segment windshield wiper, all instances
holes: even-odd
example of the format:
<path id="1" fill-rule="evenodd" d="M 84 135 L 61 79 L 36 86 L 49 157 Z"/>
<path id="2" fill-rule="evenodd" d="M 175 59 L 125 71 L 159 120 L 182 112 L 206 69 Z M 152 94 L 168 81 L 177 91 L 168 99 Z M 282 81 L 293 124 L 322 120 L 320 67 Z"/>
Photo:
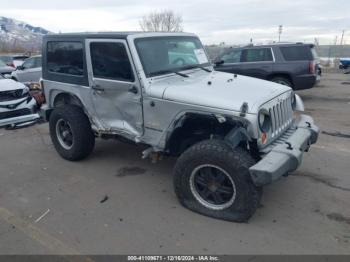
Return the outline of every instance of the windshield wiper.
<path id="1" fill-rule="evenodd" d="M 181 73 L 177 71 L 174 71 L 172 72 L 180 76 L 188 78 L 186 77 L 189 77 L 189 75 L 182 73 Z"/>
<path id="2" fill-rule="evenodd" d="M 179 72 L 175 70 L 163 70 L 159 71 L 150 73 L 150 76 L 154 76 L 168 73 L 173 73 L 180 76 L 188 78 L 186 77 L 189 77 L 189 75 L 182 73 Z"/>
<path id="3" fill-rule="evenodd" d="M 192 65 L 184 68 L 183 69 L 183 70 L 188 69 L 198 68 L 203 70 L 209 73 L 210 73 L 213 71 L 203 66 L 199 65 Z"/>

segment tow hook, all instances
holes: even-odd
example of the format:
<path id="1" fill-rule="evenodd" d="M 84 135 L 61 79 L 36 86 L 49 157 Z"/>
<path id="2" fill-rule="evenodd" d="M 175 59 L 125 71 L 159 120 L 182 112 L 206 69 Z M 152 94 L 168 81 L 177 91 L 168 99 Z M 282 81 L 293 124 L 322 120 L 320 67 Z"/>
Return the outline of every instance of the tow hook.
<path id="1" fill-rule="evenodd" d="M 309 122 L 304 122 L 307 124 L 308 128 L 311 128 L 311 123 Z"/>
<path id="2" fill-rule="evenodd" d="M 283 177 L 287 177 L 291 174 L 288 172 L 284 174 Z"/>
<path id="3" fill-rule="evenodd" d="M 310 140 L 308 140 L 307 144 L 305 148 L 306 149 L 300 148 L 300 151 L 304 152 L 308 152 L 310 148 L 311 144 Z"/>
<path id="4" fill-rule="evenodd" d="M 289 150 L 293 150 L 293 148 L 290 142 L 286 142 L 284 143 L 288 145 L 287 149 Z"/>

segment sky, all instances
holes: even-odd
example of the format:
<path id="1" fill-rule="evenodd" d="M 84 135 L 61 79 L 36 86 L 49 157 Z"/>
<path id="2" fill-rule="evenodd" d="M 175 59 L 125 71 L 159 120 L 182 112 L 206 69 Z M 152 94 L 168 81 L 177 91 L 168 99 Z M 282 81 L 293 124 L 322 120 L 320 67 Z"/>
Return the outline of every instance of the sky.
<path id="1" fill-rule="evenodd" d="M 334 43 L 336 38 L 339 45 L 343 29 L 345 32 L 344 41 L 350 45 L 350 0 L 281 0 L 277 1 L 269 0 L 172 0 L 165 1 L 159 0 L 63 0 L 56 1 L 44 0 L 0 0 L 0 15 L 26 22 L 34 26 L 39 26 L 53 32 L 111 31 L 140 31 L 139 21 L 142 16 L 152 11 L 171 10 L 183 17 L 183 23 L 184 31 L 197 34 L 205 44 L 217 44 L 223 42 L 227 44 L 247 44 L 252 37 L 254 43 L 264 43 L 278 40 L 278 25 L 284 25 L 280 41 L 313 42 L 316 37 L 322 45 Z"/>

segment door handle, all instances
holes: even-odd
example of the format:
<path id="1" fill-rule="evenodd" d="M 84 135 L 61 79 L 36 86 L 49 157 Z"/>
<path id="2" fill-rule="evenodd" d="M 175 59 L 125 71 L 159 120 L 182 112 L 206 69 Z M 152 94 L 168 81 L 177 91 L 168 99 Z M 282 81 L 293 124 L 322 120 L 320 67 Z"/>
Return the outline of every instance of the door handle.
<path id="1" fill-rule="evenodd" d="M 134 94 L 137 94 L 138 92 L 138 88 L 137 90 L 136 86 L 133 86 L 127 91 Z"/>
<path id="2" fill-rule="evenodd" d="M 96 91 L 102 92 L 106 90 L 99 85 L 95 84 L 96 85 L 92 85 L 92 89 Z"/>

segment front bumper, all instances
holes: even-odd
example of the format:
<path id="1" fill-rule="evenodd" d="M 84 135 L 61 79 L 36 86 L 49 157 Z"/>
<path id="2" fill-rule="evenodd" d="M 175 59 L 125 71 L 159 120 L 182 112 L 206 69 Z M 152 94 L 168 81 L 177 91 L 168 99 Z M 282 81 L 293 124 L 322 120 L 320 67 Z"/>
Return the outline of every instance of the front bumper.
<path id="1" fill-rule="evenodd" d="M 297 169 L 300 165 L 302 161 L 303 153 L 309 149 L 310 145 L 316 143 L 319 135 L 319 128 L 314 123 L 313 119 L 309 116 L 305 115 L 301 115 L 299 120 L 294 126 L 294 132 L 288 139 L 277 145 L 256 164 L 249 169 L 252 180 L 256 186 L 261 186 L 269 184 L 284 175 Z"/>
<path id="2" fill-rule="evenodd" d="M 12 126 L 18 126 L 16 127 L 27 125 L 33 123 L 41 117 L 35 113 L 36 103 L 35 99 L 29 97 L 28 99 L 22 99 L 0 103 L 0 128 Z"/>

